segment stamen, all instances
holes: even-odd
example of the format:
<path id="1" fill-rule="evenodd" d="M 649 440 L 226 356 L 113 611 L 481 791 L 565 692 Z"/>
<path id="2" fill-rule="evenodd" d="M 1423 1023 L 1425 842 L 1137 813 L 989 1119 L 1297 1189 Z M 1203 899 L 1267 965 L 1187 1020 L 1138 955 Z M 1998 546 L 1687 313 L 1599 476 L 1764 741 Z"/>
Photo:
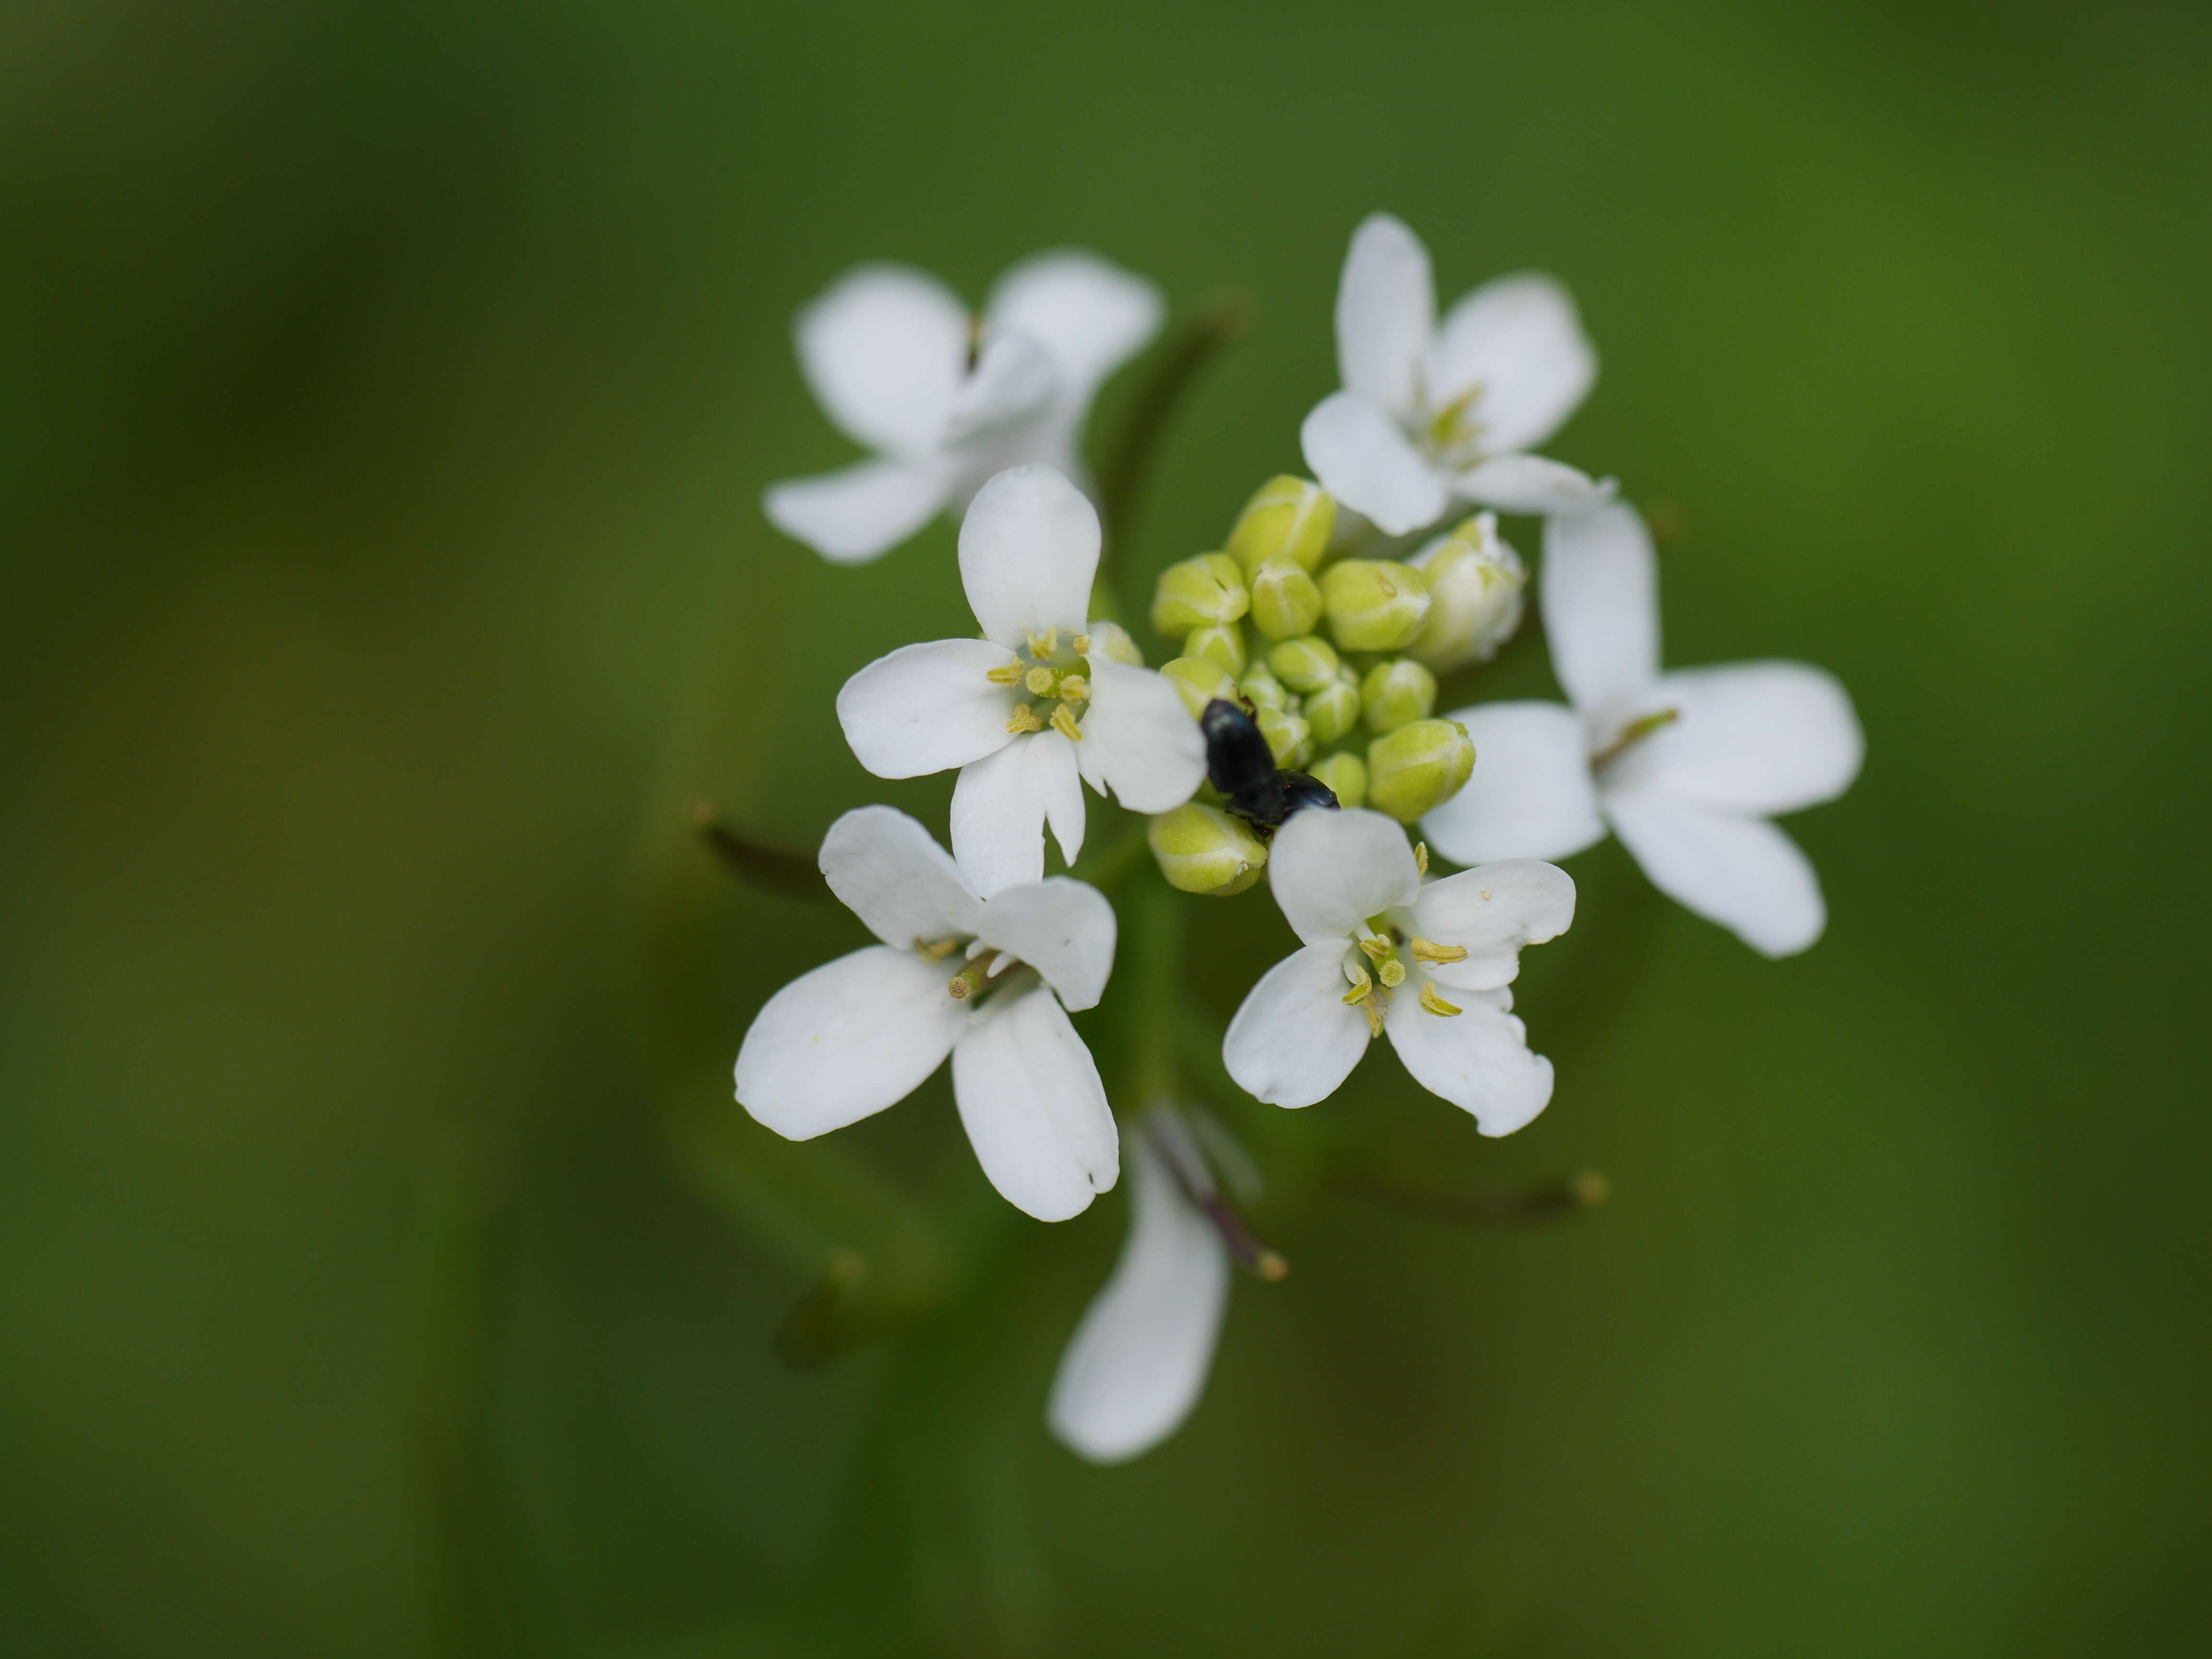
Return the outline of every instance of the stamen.
<path id="1" fill-rule="evenodd" d="M 1056 653 L 1058 644 L 1058 635 L 1055 628 L 1048 628 L 1042 635 L 1030 634 L 1026 637 L 1030 654 L 1039 659 L 1048 659 Z"/>
<path id="2" fill-rule="evenodd" d="M 1457 963 L 1467 959 L 1468 953 L 1465 947 L 1441 945 L 1416 935 L 1410 942 L 1409 948 L 1418 961 L 1430 964 Z"/>
<path id="3" fill-rule="evenodd" d="M 1671 708 L 1643 716 L 1625 726 L 1613 742 L 1592 757 L 1590 763 L 1593 769 L 1603 767 L 1655 732 L 1676 721 L 1680 716 L 1680 709 Z"/>
<path id="4" fill-rule="evenodd" d="M 1073 712 L 1066 703 L 1062 702 L 1056 707 L 1050 722 L 1052 727 L 1072 742 L 1082 741 L 1083 734 Z"/>
<path id="5" fill-rule="evenodd" d="M 1364 1005 L 1369 1025 L 1370 1041 L 1379 1038 L 1382 1032 L 1384 1022 L 1380 997 L 1371 998 Z"/>
<path id="6" fill-rule="evenodd" d="M 1370 936 L 1362 938 L 1358 942 L 1359 947 L 1370 960 L 1380 963 L 1391 954 L 1392 946 L 1389 939 L 1380 937 Z"/>
<path id="7" fill-rule="evenodd" d="M 926 962 L 938 962 L 951 955 L 958 946 L 958 939 L 950 937 L 936 940 L 927 940 L 917 935 L 913 941 L 912 947 L 921 959 Z"/>
<path id="8" fill-rule="evenodd" d="M 1086 634 L 1074 635 L 1071 642 L 1073 650 L 1079 656 L 1087 657 L 1090 653 L 1091 643 L 1091 636 Z"/>
<path id="9" fill-rule="evenodd" d="M 1414 853 L 1417 872 L 1419 875 L 1425 876 L 1429 866 L 1429 854 L 1425 842 L 1416 843 Z"/>
<path id="10" fill-rule="evenodd" d="M 1040 665 L 1030 669 L 1024 679 L 1025 689 L 1034 696 L 1042 697 L 1053 696 L 1056 692 L 1058 676 L 1048 667 Z"/>
<path id="11" fill-rule="evenodd" d="M 1372 980 L 1364 967 L 1354 969 L 1358 976 L 1352 982 L 1354 988 L 1342 997 L 1342 1001 L 1348 1005 L 1362 1002 L 1370 997 L 1373 988 Z"/>
<path id="12" fill-rule="evenodd" d="M 1393 956 L 1381 962 L 1378 969 L 1378 975 L 1384 987 L 1394 989 L 1403 982 L 1407 975 L 1407 969 L 1402 961 Z"/>
<path id="13" fill-rule="evenodd" d="M 1437 993 L 1433 982 L 1423 984 L 1419 998 L 1419 1004 L 1424 1010 L 1432 1014 L 1445 1017 L 1460 1014 L 1462 1009 L 1448 1002 Z"/>
<path id="14" fill-rule="evenodd" d="M 1010 687 L 1020 683 L 1024 678 L 1024 672 L 1019 662 L 1015 661 L 996 666 L 988 671 L 986 678 L 993 684 Z"/>
<path id="15" fill-rule="evenodd" d="M 1018 735 L 1042 730 L 1043 722 L 1027 702 L 1018 706 L 1012 717 L 1008 721 L 1005 729 L 1010 733 Z"/>
<path id="16" fill-rule="evenodd" d="M 1086 702 L 1091 693 L 1087 679 L 1080 675 L 1070 673 L 1062 678 L 1059 689 L 1059 696 L 1066 702 Z"/>

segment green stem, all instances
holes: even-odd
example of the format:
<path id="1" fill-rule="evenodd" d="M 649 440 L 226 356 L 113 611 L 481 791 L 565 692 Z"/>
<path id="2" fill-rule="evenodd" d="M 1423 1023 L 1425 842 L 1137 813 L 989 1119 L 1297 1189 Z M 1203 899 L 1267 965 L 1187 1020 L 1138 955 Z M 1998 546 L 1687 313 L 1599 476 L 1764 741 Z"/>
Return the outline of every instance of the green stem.
<path id="1" fill-rule="evenodd" d="M 1161 878 L 1141 883 L 1127 897 L 1123 909 L 1127 919 L 1128 969 L 1133 985 L 1129 995 L 1131 1107 L 1139 1109 L 1177 1099 L 1182 1092 L 1179 1056 L 1182 1012 L 1186 994 L 1182 975 L 1183 899 Z"/>
<path id="2" fill-rule="evenodd" d="M 1109 895 L 1118 890 L 1145 866 L 1149 852 L 1146 826 L 1139 823 L 1103 849 L 1095 849 L 1079 859 L 1069 873 Z"/>

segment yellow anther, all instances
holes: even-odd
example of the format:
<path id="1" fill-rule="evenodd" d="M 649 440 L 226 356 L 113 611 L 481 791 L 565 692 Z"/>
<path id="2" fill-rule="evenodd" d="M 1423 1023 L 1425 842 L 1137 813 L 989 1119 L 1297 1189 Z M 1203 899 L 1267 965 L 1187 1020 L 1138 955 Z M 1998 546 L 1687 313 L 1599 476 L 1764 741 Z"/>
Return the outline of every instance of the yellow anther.
<path id="1" fill-rule="evenodd" d="M 1391 954 L 1392 947 L 1389 940 L 1382 937 L 1369 936 L 1358 939 L 1359 947 L 1370 961 L 1381 963 Z"/>
<path id="2" fill-rule="evenodd" d="M 1058 647 L 1058 635 L 1056 628 L 1048 628 L 1042 635 L 1030 634 L 1026 637 L 1030 655 L 1040 659 L 1048 659 L 1056 653 Z"/>
<path id="3" fill-rule="evenodd" d="M 1414 854 L 1418 873 L 1425 877 L 1429 866 L 1429 854 L 1425 842 L 1415 843 Z"/>
<path id="4" fill-rule="evenodd" d="M 959 942 L 955 937 L 930 941 L 916 936 L 913 941 L 913 949 L 924 962 L 935 962 L 944 959 L 958 948 Z"/>
<path id="5" fill-rule="evenodd" d="M 1456 963 L 1466 960 L 1469 952 L 1463 947 L 1443 945 L 1416 936 L 1410 942 L 1409 948 L 1417 960 L 1430 964 Z"/>
<path id="6" fill-rule="evenodd" d="M 1071 673 L 1063 677 L 1060 684 L 1059 695 L 1065 702 L 1078 702 L 1086 701 L 1090 694 L 1088 681 L 1084 676 Z"/>
<path id="7" fill-rule="evenodd" d="M 1079 656 L 1087 657 L 1090 653 L 1091 644 L 1091 636 L 1086 634 L 1074 635 L 1071 642 L 1073 650 Z"/>
<path id="8" fill-rule="evenodd" d="M 1373 985 L 1370 977 L 1364 968 L 1356 969 L 1357 976 L 1353 982 L 1353 988 L 1344 995 L 1342 1000 L 1346 1005 L 1358 1003 L 1369 999 L 1372 994 Z"/>
<path id="9" fill-rule="evenodd" d="M 951 978 L 947 986 L 948 994 L 953 1000 L 964 1001 L 972 996 L 983 976 L 982 969 L 972 962 Z"/>
<path id="10" fill-rule="evenodd" d="M 1081 742 L 1083 734 L 1074 715 L 1069 707 L 1064 702 L 1056 707 L 1050 721 L 1051 727 L 1072 742 Z"/>
<path id="11" fill-rule="evenodd" d="M 1461 1008 L 1446 1001 L 1437 992 L 1433 983 L 1425 983 L 1421 989 L 1419 999 L 1419 1004 L 1424 1010 L 1434 1015 L 1443 1016 L 1457 1015 L 1462 1012 Z"/>
<path id="12" fill-rule="evenodd" d="M 1009 732 L 1016 735 L 1042 730 L 1043 723 L 1029 703 L 1024 703 L 1018 706 L 1005 728 Z"/>
<path id="13" fill-rule="evenodd" d="M 1371 998 L 1364 1005 L 1371 1041 L 1380 1036 L 1383 1029 L 1383 1015 L 1380 1005 L 1381 998 Z"/>
<path id="14" fill-rule="evenodd" d="M 1024 679 L 1024 687 L 1034 696 L 1046 697 L 1056 695 L 1058 677 L 1052 668 L 1040 665 L 1030 669 Z"/>
<path id="15" fill-rule="evenodd" d="M 1020 683 L 1024 676 L 1020 663 L 1017 661 L 999 665 L 987 672 L 987 678 L 993 684 L 1006 686 L 1012 686 Z"/>
<path id="16" fill-rule="evenodd" d="M 1404 981 L 1407 975 L 1407 969 L 1402 961 L 1393 956 L 1379 963 L 1378 976 L 1385 988 L 1395 988 Z"/>

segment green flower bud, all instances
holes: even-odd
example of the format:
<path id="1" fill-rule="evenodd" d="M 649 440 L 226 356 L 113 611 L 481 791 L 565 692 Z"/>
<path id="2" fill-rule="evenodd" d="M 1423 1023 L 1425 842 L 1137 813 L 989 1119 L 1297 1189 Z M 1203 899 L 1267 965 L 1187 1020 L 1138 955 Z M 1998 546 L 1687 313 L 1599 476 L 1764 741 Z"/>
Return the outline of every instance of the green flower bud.
<path id="1" fill-rule="evenodd" d="M 1110 622 L 1094 622 L 1089 625 L 1089 632 L 1079 639 L 1076 648 L 1085 657 L 1103 657 L 1130 665 L 1143 666 L 1143 654 L 1127 631 L 1120 625 Z"/>
<path id="2" fill-rule="evenodd" d="M 1323 757 L 1309 768 L 1310 774 L 1332 789 L 1343 808 L 1358 808 L 1365 803 L 1368 787 L 1368 768 L 1359 756 L 1345 750 Z"/>
<path id="3" fill-rule="evenodd" d="M 1310 724 L 1303 716 L 1285 710 L 1262 707 L 1255 720 L 1258 729 L 1266 739 L 1279 769 L 1301 769 L 1311 757 L 1312 745 Z"/>
<path id="4" fill-rule="evenodd" d="M 1194 719 L 1200 715 L 1208 702 L 1217 698 L 1233 700 L 1237 695 L 1237 686 L 1230 672 L 1212 657 L 1179 657 L 1163 665 L 1159 672 L 1174 685 Z"/>
<path id="5" fill-rule="evenodd" d="M 1362 700 L 1355 677 L 1346 667 L 1328 685 L 1304 697 L 1301 711 L 1309 722 L 1315 742 L 1323 745 L 1335 742 L 1351 732 L 1361 718 Z"/>
<path id="6" fill-rule="evenodd" d="M 1229 536 L 1226 549 L 1247 571 L 1255 570 L 1266 561 L 1280 558 L 1291 560 L 1310 573 L 1319 565 L 1336 523 L 1337 510 L 1334 499 L 1313 483 L 1285 474 L 1263 485 L 1244 507 Z"/>
<path id="7" fill-rule="evenodd" d="M 1153 627 L 1163 635 L 1173 636 L 1212 624 L 1232 623 L 1247 613 L 1250 598 L 1238 562 L 1222 553 L 1210 553 L 1179 562 L 1161 573 L 1150 616 Z"/>
<path id="8" fill-rule="evenodd" d="M 1218 809 L 1194 801 L 1150 819 L 1147 840 L 1162 872 L 1171 886 L 1187 892 L 1224 896 L 1243 891 L 1257 881 L 1267 860 L 1267 847 L 1246 823 Z"/>
<path id="9" fill-rule="evenodd" d="M 1251 619 L 1265 636 L 1277 640 L 1309 634 L 1318 623 L 1323 608 L 1320 587 L 1304 567 L 1287 558 L 1274 558 L 1263 562 L 1250 576 Z"/>
<path id="10" fill-rule="evenodd" d="M 1194 628 L 1185 637 L 1184 655 L 1206 658 L 1222 665 L 1230 674 L 1242 674 L 1249 663 L 1249 653 L 1243 630 L 1236 622 Z"/>
<path id="11" fill-rule="evenodd" d="M 1475 762 L 1474 748 L 1463 726 L 1448 720 L 1429 719 L 1414 721 L 1371 742 L 1368 748 L 1368 804 L 1405 823 L 1412 823 L 1455 794 L 1467 782 Z"/>
<path id="12" fill-rule="evenodd" d="M 1240 678 L 1238 691 L 1259 709 L 1285 710 L 1289 699 L 1287 690 L 1264 664 L 1255 664 Z"/>
<path id="13" fill-rule="evenodd" d="M 1486 513 L 1470 519 L 1421 550 L 1409 562 L 1422 573 L 1433 600 L 1428 620 L 1408 649 L 1410 654 L 1441 672 L 1490 659 L 1517 628 L 1523 616 L 1527 570 L 1516 552 L 1497 535 L 1494 514 Z"/>
<path id="14" fill-rule="evenodd" d="M 1268 668 L 1289 688 L 1302 693 L 1316 691 L 1335 682 L 1340 664 L 1335 650 L 1325 641 L 1314 635 L 1283 641 L 1270 650 L 1267 659 Z"/>
<path id="15" fill-rule="evenodd" d="M 1435 675 L 1422 664 L 1403 657 L 1379 662 L 1362 680 L 1360 690 L 1368 731 L 1380 736 L 1429 716 L 1433 711 L 1438 690 Z"/>
<path id="16" fill-rule="evenodd" d="M 1341 650 L 1394 651 L 1401 649 L 1419 634 L 1431 608 L 1428 590 L 1419 573 L 1408 565 L 1394 562 L 1346 559 L 1328 567 L 1320 581 L 1331 635 Z"/>

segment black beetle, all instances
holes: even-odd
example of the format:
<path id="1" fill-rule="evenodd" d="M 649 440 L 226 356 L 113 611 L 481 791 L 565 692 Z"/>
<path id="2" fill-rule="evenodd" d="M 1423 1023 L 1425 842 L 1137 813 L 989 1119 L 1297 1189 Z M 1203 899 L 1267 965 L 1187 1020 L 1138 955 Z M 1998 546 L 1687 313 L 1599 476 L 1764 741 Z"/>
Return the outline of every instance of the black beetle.
<path id="1" fill-rule="evenodd" d="M 1270 748 L 1249 712 L 1224 699 L 1215 698 L 1207 704 L 1200 720 L 1206 746 L 1208 781 L 1222 796 L 1227 811 L 1252 824 L 1264 836 L 1270 835 L 1294 813 L 1305 808 L 1338 808 L 1340 802 L 1327 785 L 1306 773 L 1278 769 Z"/>

